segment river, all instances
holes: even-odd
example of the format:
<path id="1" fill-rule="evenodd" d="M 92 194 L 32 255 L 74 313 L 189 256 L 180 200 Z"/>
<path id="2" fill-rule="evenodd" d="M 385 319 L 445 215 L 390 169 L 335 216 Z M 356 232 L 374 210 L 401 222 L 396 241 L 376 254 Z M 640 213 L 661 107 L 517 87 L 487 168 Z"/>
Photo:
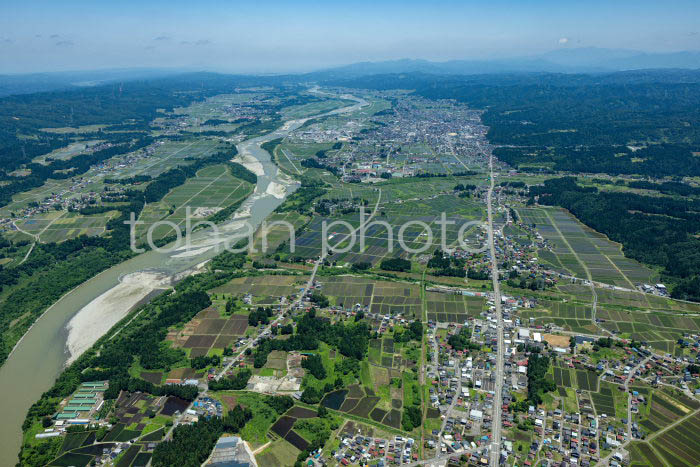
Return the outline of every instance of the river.
<path id="1" fill-rule="evenodd" d="M 153 296 L 153 292 L 194 271 L 197 266 L 221 252 L 217 248 L 243 232 L 242 221 L 247 221 L 254 229 L 298 187 L 298 183 L 279 171 L 268 152 L 260 148 L 261 144 L 287 135 L 310 119 L 354 111 L 369 104 L 363 99 L 344 94 L 343 98 L 354 100 L 356 104 L 308 118 L 286 121 L 282 127 L 271 133 L 244 141 L 237 145 L 238 152 L 258 174 L 258 181 L 254 191 L 239 208 L 231 220 L 213 229 L 201 229 L 192 234 L 189 248 L 184 247 L 168 252 L 149 251 L 106 270 L 72 290 L 53 305 L 40 317 L 17 345 L 0 370 L 0 411 L 2 418 L 0 425 L 0 466 L 12 466 L 16 464 L 22 436 L 21 426 L 29 408 L 50 387 L 68 362 L 73 360 L 109 329 L 109 323 L 118 321 L 125 313 L 130 305 L 141 304 Z"/>

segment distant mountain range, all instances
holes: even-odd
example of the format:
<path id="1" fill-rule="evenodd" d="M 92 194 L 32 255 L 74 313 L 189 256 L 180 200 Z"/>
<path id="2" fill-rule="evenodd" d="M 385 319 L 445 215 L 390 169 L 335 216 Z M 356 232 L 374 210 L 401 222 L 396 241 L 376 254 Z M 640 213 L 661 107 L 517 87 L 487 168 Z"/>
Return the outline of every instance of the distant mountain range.
<path id="1" fill-rule="evenodd" d="M 18 94 L 23 94 L 98 85 L 112 82 L 159 78 L 183 72 L 179 70 L 151 69 L 141 68 L 134 68 L 132 69 L 116 69 L 89 71 L 55 72 L 22 74 L 0 75 L 0 97 Z"/>
<path id="2" fill-rule="evenodd" d="M 644 69 L 662 69 L 666 68 L 685 69 L 700 69 L 700 51 L 688 51 L 669 53 L 648 53 L 631 50 L 592 48 L 576 48 L 574 49 L 561 49 L 534 56 L 487 60 L 455 60 L 439 62 L 425 60 L 407 59 L 377 62 L 363 62 L 332 68 L 318 72 L 332 77 L 348 77 L 378 74 L 409 73 L 415 72 L 435 74 L 483 74 L 529 72 L 568 73 L 600 73 Z"/>
<path id="3" fill-rule="evenodd" d="M 406 59 L 376 62 L 363 62 L 295 75 L 260 75 L 261 80 L 276 81 L 334 81 L 372 75 L 415 73 L 442 75 L 473 75 L 515 73 L 606 73 L 635 70 L 690 69 L 695 70 L 700 69 L 700 51 L 686 51 L 670 53 L 649 53 L 631 50 L 596 48 L 562 48 L 544 54 L 506 59 L 433 61 L 417 59 Z M 115 82 L 151 79 L 183 74 L 195 70 L 155 69 L 133 69 L 39 73 L 12 75 L 0 75 L 0 97 L 12 95 L 81 87 Z"/>

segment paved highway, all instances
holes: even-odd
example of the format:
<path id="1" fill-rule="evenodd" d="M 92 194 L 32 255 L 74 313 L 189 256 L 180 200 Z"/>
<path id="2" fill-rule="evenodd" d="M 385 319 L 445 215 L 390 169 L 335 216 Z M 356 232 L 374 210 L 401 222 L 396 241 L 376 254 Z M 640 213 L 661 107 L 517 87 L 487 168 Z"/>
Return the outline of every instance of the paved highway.
<path id="1" fill-rule="evenodd" d="M 498 466 L 501 447 L 501 434 L 502 388 L 504 377 L 504 361 L 503 322 L 501 304 L 501 298 L 498 275 L 498 264 L 495 252 L 493 226 L 492 201 L 495 182 L 493 166 L 493 155 L 489 155 L 490 185 L 487 194 L 488 236 L 488 241 L 491 260 L 493 290 L 494 292 L 494 302 L 497 320 L 497 358 L 495 370 L 495 383 L 493 404 L 492 427 L 492 443 L 490 461 L 490 466 Z"/>

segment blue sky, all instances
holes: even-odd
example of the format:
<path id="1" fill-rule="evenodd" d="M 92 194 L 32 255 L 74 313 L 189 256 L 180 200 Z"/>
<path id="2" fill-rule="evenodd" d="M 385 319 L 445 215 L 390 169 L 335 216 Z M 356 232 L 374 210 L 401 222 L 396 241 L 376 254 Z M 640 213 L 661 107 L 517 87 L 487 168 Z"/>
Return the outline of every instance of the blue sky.
<path id="1" fill-rule="evenodd" d="M 700 49 L 700 4 L 697 0 L 661 1 L 638 0 L 578 1 L 561 0 L 417 1 L 264 1 L 96 0 L 0 1 L 0 73 L 92 69 L 123 67 L 180 67 L 240 72 L 273 72 L 302 71 L 367 60 L 373 61 L 403 58 L 423 58 L 433 60 L 512 57 L 535 54 L 559 48 L 588 47 L 622 48 L 658 52 Z"/>

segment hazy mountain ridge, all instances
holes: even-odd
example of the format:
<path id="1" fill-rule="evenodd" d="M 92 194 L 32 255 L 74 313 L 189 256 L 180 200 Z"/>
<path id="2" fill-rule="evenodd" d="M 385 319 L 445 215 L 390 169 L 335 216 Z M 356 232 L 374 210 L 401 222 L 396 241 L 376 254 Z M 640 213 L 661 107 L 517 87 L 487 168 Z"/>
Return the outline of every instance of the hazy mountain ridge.
<path id="1" fill-rule="evenodd" d="M 666 68 L 695 69 L 700 68 L 700 51 L 685 51 L 670 53 L 649 53 L 631 50 L 592 48 L 579 48 L 575 49 L 561 49 L 534 56 L 487 60 L 453 60 L 441 62 L 418 59 L 406 59 L 377 62 L 362 62 L 320 71 L 336 78 L 342 75 L 346 77 L 379 74 L 404 73 L 418 72 L 434 74 L 477 74 L 534 72 L 557 73 L 601 73 L 645 69 L 661 69 Z"/>
<path id="2" fill-rule="evenodd" d="M 685 76 L 691 81 L 695 81 L 696 77 L 692 70 L 700 69 L 700 51 L 688 51 L 669 53 L 649 53 L 632 50 L 594 48 L 573 48 L 556 50 L 539 55 L 506 59 L 480 60 L 455 60 L 440 62 L 421 59 L 404 59 L 374 62 L 361 62 L 298 74 L 261 74 L 256 76 L 263 82 L 298 82 L 303 80 L 322 82 L 335 81 L 373 75 L 418 74 L 441 75 L 522 75 L 565 74 L 571 78 L 575 75 L 592 75 L 611 76 L 619 72 L 640 73 L 637 79 L 648 80 L 644 73 L 653 70 L 655 79 L 663 79 L 663 70 L 672 74 L 672 80 L 678 80 Z M 0 97 L 14 95 L 76 88 L 124 81 L 149 80 L 164 78 L 189 77 L 195 70 L 155 69 L 127 69 L 0 75 Z M 221 76 L 247 76 L 253 78 L 255 74 L 223 73 L 203 72 Z"/>

